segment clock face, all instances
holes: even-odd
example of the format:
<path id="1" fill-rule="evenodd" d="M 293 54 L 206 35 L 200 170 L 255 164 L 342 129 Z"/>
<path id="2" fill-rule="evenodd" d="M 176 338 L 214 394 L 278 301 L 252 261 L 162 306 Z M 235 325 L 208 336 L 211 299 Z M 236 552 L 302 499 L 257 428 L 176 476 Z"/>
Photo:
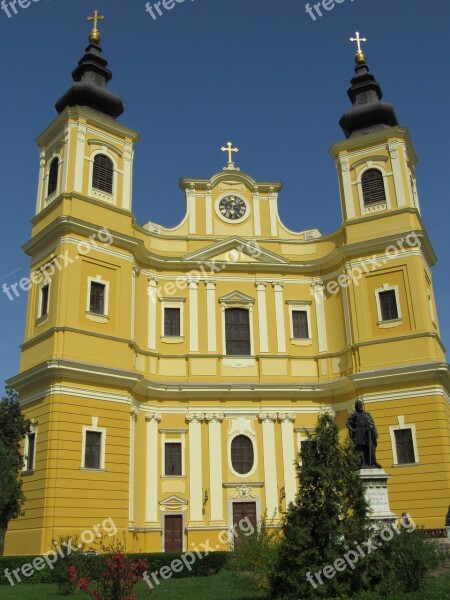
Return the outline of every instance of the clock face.
<path id="1" fill-rule="evenodd" d="M 244 200 L 238 196 L 232 195 L 228 195 L 221 199 L 219 206 L 219 211 L 223 217 L 229 220 L 234 221 L 242 219 L 245 215 L 247 210 L 247 206 Z"/>

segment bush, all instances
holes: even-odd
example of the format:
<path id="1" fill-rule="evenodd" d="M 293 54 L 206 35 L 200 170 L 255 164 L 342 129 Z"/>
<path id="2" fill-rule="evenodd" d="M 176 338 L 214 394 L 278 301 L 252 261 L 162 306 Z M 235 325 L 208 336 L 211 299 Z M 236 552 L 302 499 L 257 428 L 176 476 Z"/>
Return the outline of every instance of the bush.
<path id="1" fill-rule="evenodd" d="M 231 570 L 245 572 L 251 572 L 256 580 L 257 587 L 261 589 L 268 589 L 269 585 L 269 574 L 273 569 L 276 562 L 281 541 L 279 530 L 274 528 L 272 519 L 268 521 L 266 513 L 259 523 L 253 534 L 245 537 L 239 538 L 239 545 L 235 547 L 231 553 L 227 566 Z"/>

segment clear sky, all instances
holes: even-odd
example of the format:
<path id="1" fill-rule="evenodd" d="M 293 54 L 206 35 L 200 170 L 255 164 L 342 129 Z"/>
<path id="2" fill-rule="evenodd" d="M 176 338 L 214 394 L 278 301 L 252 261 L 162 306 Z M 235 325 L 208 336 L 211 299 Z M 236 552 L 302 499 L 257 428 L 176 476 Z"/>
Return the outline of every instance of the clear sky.
<path id="1" fill-rule="evenodd" d="M 450 107 L 450 3 L 415 0 L 343 0 L 314 20 L 306 13 L 304 0 L 178 0 L 173 9 L 154 19 L 145 9 L 145 0 L 34 0 L 25 8 L 0 12 L 0 43 L 2 60 L 1 127 L 2 136 L 1 157 L 2 196 L 0 285 L 14 283 L 29 273 L 29 260 L 20 247 L 29 239 L 35 206 L 39 157 L 34 138 L 57 116 L 53 105 L 71 84 L 70 74 L 83 54 L 90 26 L 85 19 L 96 7 L 108 18 L 101 25 L 103 50 L 114 76 L 109 88 L 122 96 L 126 111 L 119 121 L 141 132 L 135 160 L 133 210 L 140 224 L 149 220 L 172 227 L 184 217 L 185 201 L 177 183 L 180 177 L 209 177 L 225 164 L 220 148 L 229 139 L 240 148 L 237 165 L 256 179 L 286 182 L 279 200 L 281 218 L 291 230 L 318 228 L 326 235 L 340 226 L 341 216 L 336 170 L 327 148 L 344 137 L 337 122 L 350 105 L 346 93 L 352 75 L 355 49 L 348 39 L 357 30 L 369 40 L 365 47 L 369 65 L 383 88 L 385 100 L 394 104 L 401 124 L 409 129 L 419 156 L 418 187 L 424 221 L 439 260 L 433 272 L 443 342 L 450 345 L 450 299 L 448 214 L 449 192 L 446 183 L 449 171 Z M 19 345 L 23 342 L 26 307 L 25 294 L 13 302 L 0 293 L 0 377 L 2 381 L 16 373 L 19 366 Z"/>

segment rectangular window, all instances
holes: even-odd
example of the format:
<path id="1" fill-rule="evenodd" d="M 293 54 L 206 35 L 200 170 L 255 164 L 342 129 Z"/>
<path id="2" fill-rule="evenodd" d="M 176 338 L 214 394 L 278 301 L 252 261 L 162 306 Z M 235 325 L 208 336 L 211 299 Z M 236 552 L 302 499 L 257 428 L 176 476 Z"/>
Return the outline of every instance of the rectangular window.
<path id="1" fill-rule="evenodd" d="M 40 299 L 39 316 L 42 317 L 47 315 L 48 314 L 49 304 L 49 284 L 45 284 L 47 285 L 42 286 L 40 290 Z"/>
<path id="2" fill-rule="evenodd" d="M 293 338 L 300 339 L 309 339 L 308 320 L 308 316 L 307 311 L 301 310 L 292 310 L 292 316 Z"/>
<path id="3" fill-rule="evenodd" d="M 36 434 L 37 433 L 33 432 L 29 434 L 28 433 L 27 438 L 28 444 L 27 444 L 26 467 L 26 471 L 30 471 L 34 470 L 35 456 Z"/>
<path id="4" fill-rule="evenodd" d="M 411 428 L 407 428 L 403 429 L 399 429 L 394 431 L 395 440 L 397 455 L 397 464 L 406 464 L 415 463 L 416 459 L 414 449 L 413 437 Z"/>
<path id="5" fill-rule="evenodd" d="M 395 290 L 388 290 L 379 292 L 379 296 L 381 316 L 381 320 L 384 321 L 394 320 L 399 318 L 397 303 L 396 294 Z"/>
<path id="6" fill-rule="evenodd" d="M 102 432 L 86 431 L 85 446 L 85 453 L 84 468 L 97 469 L 101 468 L 101 452 Z"/>
<path id="7" fill-rule="evenodd" d="M 180 337 L 181 333 L 180 322 L 180 308 L 167 308 L 167 306 L 164 310 L 164 336 L 169 337 Z"/>
<path id="8" fill-rule="evenodd" d="M 249 312 L 248 310 L 239 308 L 229 308 L 225 310 L 225 323 L 226 345 L 226 351 L 227 355 L 236 356 L 248 356 L 251 354 L 250 343 L 250 335 Z"/>
<path id="9" fill-rule="evenodd" d="M 182 447 L 181 443 L 177 442 L 166 442 L 164 446 L 165 446 L 165 476 L 182 476 Z"/>
<path id="10" fill-rule="evenodd" d="M 91 281 L 90 286 L 90 294 L 89 311 L 94 314 L 103 315 L 105 314 L 105 295 L 106 285 L 102 283 Z"/>

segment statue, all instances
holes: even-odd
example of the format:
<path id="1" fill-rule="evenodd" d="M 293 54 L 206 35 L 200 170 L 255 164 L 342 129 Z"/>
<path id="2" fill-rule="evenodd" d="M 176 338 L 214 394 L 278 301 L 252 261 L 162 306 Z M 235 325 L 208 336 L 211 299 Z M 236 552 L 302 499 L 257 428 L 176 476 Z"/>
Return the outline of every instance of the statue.
<path id="1" fill-rule="evenodd" d="M 346 424 L 350 434 L 350 437 L 354 443 L 360 456 L 360 460 L 359 464 L 360 468 L 382 468 L 380 464 L 376 461 L 376 450 L 378 433 L 375 424 L 371 415 L 363 409 L 363 404 L 361 400 L 355 401 L 355 410 L 348 419 Z"/>

